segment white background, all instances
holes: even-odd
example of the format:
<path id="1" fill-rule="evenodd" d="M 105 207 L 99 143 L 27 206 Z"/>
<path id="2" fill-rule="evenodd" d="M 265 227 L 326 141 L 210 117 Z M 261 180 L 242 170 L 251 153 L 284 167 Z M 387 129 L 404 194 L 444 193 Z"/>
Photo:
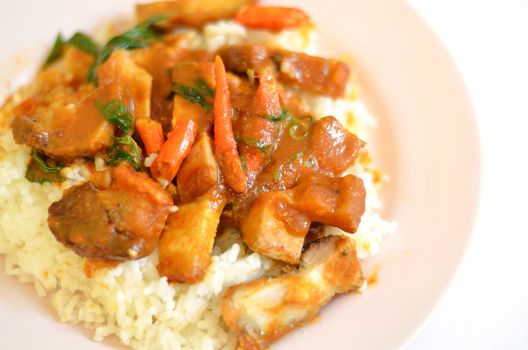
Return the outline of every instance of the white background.
<path id="1" fill-rule="evenodd" d="M 410 346 L 410 350 L 433 349 L 528 349 L 528 222 L 528 155 L 528 0 L 522 0 L 408 0 L 440 38 L 451 54 L 463 76 L 473 102 L 479 125 L 482 147 L 483 175 L 480 211 L 470 247 L 448 295 L 423 331 Z"/>

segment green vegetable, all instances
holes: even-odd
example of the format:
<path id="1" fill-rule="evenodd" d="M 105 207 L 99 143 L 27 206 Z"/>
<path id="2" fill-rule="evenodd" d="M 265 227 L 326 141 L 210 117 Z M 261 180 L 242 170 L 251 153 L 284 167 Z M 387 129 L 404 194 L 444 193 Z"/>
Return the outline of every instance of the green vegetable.
<path id="1" fill-rule="evenodd" d="M 87 53 L 97 56 L 99 52 L 99 50 L 98 46 L 90 37 L 85 34 L 81 32 L 76 32 L 70 39 L 67 43 Z"/>
<path id="2" fill-rule="evenodd" d="M 96 100 L 95 105 L 99 112 L 111 123 L 115 124 L 121 133 L 123 135 L 115 137 L 114 142 L 110 150 L 109 155 L 108 164 L 115 165 L 122 161 L 128 161 L 137 171 L 141 170 L 141 153 L 136 142 L 131 136 L 134 130 L 133 117 L 126 107 L 118 100 L 115 99 L 107 102 Z"/>
<path id="3" fill-rule="evenodd" d="M 288 121 L 289 120 L 293 118 L 293 117 L 287 110 L 283 108 L 281 113 L 277 115 L 262 115 L 261 118 L 263 118 L 273 122 L 278 122 L 284 120 Z"/>
<path id="4" fill-rule="evenodd" d="M 33 149 L 31 153 L 32 157 L 25 175 L 26 179 L 32 182 L 44 183 L 45 182 L 62 182 L 66 180 L 61 174 L 60 176 L 60 170 L 64 168 L 64 165 L 59 163 L 54 166 L 50 166 L 43 158 L 42 154 L 38 150 Z"/>
<path id="5" fill-rule="evenodd" d="M 83 51 L 95 56 L 98 54 L 99 50 L 97 46 L 93 40 L 85 34 L 77 32 L 67 41 L 64 40 L 60 32 L 57 36 L 55 42 L 43 65 L 45 67 L 58 60 L 62 56 L 65 45 L 71 45 Z"/>
<path id="6" fill-rule="evenodd" d="M 249 138 L 243 137 L 236 137 L 235 140 L 237 142 L 242 142 L 255 147 L 260 151 L 264 153 L 265 153 L 271 148 L 272 144 L 266 144 L 265 142 Z"/>
<path id="7" fill-rule="evenodd" d="M 93 82 L 97 85 L 97 80 L 96 73 L 97 67 L 104 63 L 111 55 L 115 51 L 120 49 L 133 50 L 148 47 L 156 40 L 160 38 L 161 34 L 153 28 L 155 24 L 167 19 L 171 16 L 168 15 L 162 15 L 158 16 L 154 16 L 140 23 L 128 31 L 112 38 L 108 42 L 98 54 L 94 63 L 90 68 L 88 76 L 88 81 Z"/>
<path id="8" fill-rule="evenodd" d="M 61 57 L 63 48 L 65 43 L 65 42 L 61 34 L 62 33 L 59 33 L 56 38 L 51 50 L 46 59 L 44 62 L 43 67 L 45 67 L 56 61 Z"/>
<path id="9" fill-rule="evenodd" d="M 134 139 L 131 136 L 128 135 L 124 136 L 115 138 L 109 154 L 108 164 L 113 166 L 117 165 L 121 161 L 126 161 L 130 163 L 134 168 L 137 172 L 141 170 L 141 154 L 138 146 Z"/>
<path id="10" fill-rule="evenodd" d="M 209 111 L 213 110 L 212 109 L 212 103 L 208 101 L 207 97 L 214 97 L 214 91 L 210 88 L 205 80 L 201 79 L 196 82 L 195 86 L 192 86 L 179 83 L 175 83 L 172 88 L 172 92 L 177 95 L 182 97 L 188 101 L 192 103 L 199 104 L 203 108 Z"/>
<path id="11" fill-rule="evenodd" d="M 134 129 L 133 122 L 133 117 L 128 110 L 119 100 L 113 99 L 113 100 L 106 102 L 98 100 L 95 101 L 95 105 L 98 111 L 104 116 L 106 120 L 116 125 L 121 132 L 125 135 L 128 135 L 132 133 Z"/>
<path id="12" fill-rule="evenodd" d="M 246 160 L 244 156 L 241 156 L 240 159 L 242 168 L 245 173 L 247 170 L 247 165 Z"/>

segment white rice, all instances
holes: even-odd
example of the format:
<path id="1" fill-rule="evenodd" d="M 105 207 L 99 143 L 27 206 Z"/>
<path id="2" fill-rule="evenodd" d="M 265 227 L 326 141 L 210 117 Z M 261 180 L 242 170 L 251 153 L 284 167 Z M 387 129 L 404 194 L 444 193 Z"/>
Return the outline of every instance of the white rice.
<path id="1" fill-rule="evenodd" d="M 222 323 L 219 301 L 224 290 L 230 286 L 262 276 L 272 264 L 268 258 L 249 252 L 234 234 L 217 242 L 211 264 L 203 282 L 192 286 L 168 283 L 166 278 L 159 275 L 156 266 L 158 262 L 157 252 L 140 260 L 123 263 L 114 268 L 96 271 L 91 279 L 83 271 L 83 259 L 57 242 L 47 227 L 48 206 L 61 198 L 63 189 L 49 184 L 41 185 L 27 181 L 24 176 L 30 152 L 28 147 L 15 145 L 10 131 L 0 131 L 0 251 L 5 257 L 5 273 L 18 277 L 22 283 L 32 282 L 39 296 L 52 295 L 52 303 L 61 321 L 79 324 L 94 330 L 94 339 L 100 341 L 112 334 L 117 335 L 122 343 L 134 349 L 236 349 L 236 337 L 225 329 Z M 276 35 L 260 32 L 249 32 L 237 24 L 224 21 L 204 27 L 203 34 L 189 30 L 189 47 L 213 50 L 227 43 L 264 42 L 294 50 L 314 53 L 314 33 L 312 29 L 303 32 L 287 31 Z M 362 219 L 358 232 L 352 236 L 357 244 L 359 257 L 364 258 L 376 253 L 383 238 L 395 230 L 397 224 L 384 221 L 378 214 L 380 204 L 373 176 L 359 164 L 350 170 L 363 178 L 367 192 L 367 210 Z M 311 107 L 316 117 L 334 115 L 363 138 L 373 121 L 359 101 L 335 100 L 306 94 L 303 98 Z M 62 171 L 69 181 L 63 187 L 72 185 L 86 176 L 82 163 Z"/>

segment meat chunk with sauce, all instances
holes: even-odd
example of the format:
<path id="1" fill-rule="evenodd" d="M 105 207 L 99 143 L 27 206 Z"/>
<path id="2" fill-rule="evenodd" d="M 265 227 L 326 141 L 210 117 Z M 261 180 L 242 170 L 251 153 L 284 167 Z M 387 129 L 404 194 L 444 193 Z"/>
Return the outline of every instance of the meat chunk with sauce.
<path id="1" fill-rule="evenodd" d="M 240 228 L 243 240 L 252 250 L 266 256 L 292 264 L 298 264 L 303 246 L 305 237 L 310 227 L 310 221 L 308 217 L 293 207 L 290 194 L 283 192 L 269 192 L 260 194 L 258 198 L 251 206 L 248 212 L 242 218 L 240 224 Z"/>
<path id="2" fill-rule="evenodd" d="M 172 201 L 170 195 L 161 188 L 159 184 L 143 173 L 137 172 L 128 165 L 121 165 L 111 170 L 112 179 L 109 186 L 97 182 L 88 182 L 68 189 L 61 200 L 52 204 L 49 209 L 48 225 L 51 231 L 60 242 L 82 256 L 110 260 L 117 260 L 136 259 L 149 255 L 155 248 L 166 221 Z"/>
<path id="3" fill-rule="evenodd" d="M 362 180 L 352 175 L 336 178 L 319 174 L 314 174 L 303 177 L 298 185 L 290 190 L 262 193 L 252 205 L 247 213 L 242 219 L 240 225 L 243 240 L 252 250 L 275 259 L 292 264 L 297 264 L 301 255 L 305 237 L 308 232 L 311 223 L 315 222 L 335 226 L 351 233 L 356 231 L 365 209 L 365 201 L 366 193 Z"/>
<path id="4" fill-rule="evenodd" d="M 100 87 L 98 90 L 97 97 L 105 101 L 113 99 L 119 99 L 135 118 L 150 118 L 150 102 L 152 87 L 152 76 L 146 71 L 135 64 L 126 51 L 119 50 L 113 53 L 107 61 L 98 68 L 97 75 Z"/>
<path id="5" fill-rule="evenodd" d="M 355 135 L 344 128 L 338 120 L 334 117 L 329 116 L 321 119 L 314 124 L 310 131 L 308 153 L 317 160 L 317 167 L 321 170 L 335 174 L 339 174 L 343 172 L 355 162 L 366 142 L 361 140 Z"/>
<path id="6" fill-rule="evenodd" d="M 345 92 L 346 84 L 349 78 L 350 72 L 349 66 L 345 63 L 334 59 L 329 59 L 283 50 L 274 53 L 275 57 L 279 57 L 279 66 L 280 78 L 283 82 L 291 84 L 315 93 L 330 96 L 334 98 L 342 97 Z"/>
<path id="7" fill-rule="evenodd" d="M 286 50 L 270 49 L 263 46 L 239 45 L 235 45 L 222 48 L 219 52 L 225 62 L 227 69 L 244 74 L 249 69 L 253 69 L 259 71 L 265 67 L 274 66 L 278 73 L 281 81 L 315 93 L 336 98 L 342 97 L 345 93 L 346 85 L 349 79 L 350 73 L 350 68 L 346 63 L 333 59 L 329 59 Z"/>
<path id="8" fill-rule="evenodd" d="M 120 100 L 135 118 L 150 118 L 150 106 L 151 76 L 132 62 L 125 52 L 117 51 L 98 69 L 99 88 L 74 103 L 66 99 L 62 105 L 59 101 L 55 103 L 52 109 L 42 108 L 36 108 L 33 115 L 20 115 L 15 118 L 12 124 L 14 139 L 19 144 L 25 144 L 42 151 L 47 155 L 55 159 L 66 160 L 95 155 L 113 144 L 114 128 L 105 118 L 96 107 L 96 101 Z"/>
<path id="9" fill-rule="evenodd" d="M 202 0 L 198 1 L 194 0 L 170 0 L 166 1 L 161 1 L 142 4 L 137 4 L 136 11 L 139 20 L 145 20 L 153 16 L 171 14 L 170 18 L 161 25 L 164 27 L 171 27 L 179 25 L 189 26 L 198 28 L 210 22 L 233 17 L 240 8 L 255 3 L 255 0 Z"/>
<path id="10" fill-rule="evenodd" d="M 355 246 L 350 239 L 342 236 L 329 236 L 311 245 L 303 255 L 300 267 L 296 272 L 274 278 L 263 278 L 232 287 L 227 291 L 222 300 L 222 316 L 229 329 L 236 333 L 239 339 L 238 347 L 242 350 L 266 349 L 270 343 L 310 321 L 318 315 L 321 308 L 326 304 L 337 294 L 345 293 L 359 288 L 363 284 L 363 279 L 360 263 L 356 255 Z"/>
<path id="11" fill-rule="evenodd" d="M 40 110 L 34 115 L 21 115 L 16 117 L 12 123 L 13 135 L 17 144 L 25 144 L 42 151 L 47 155 L 56 159 L 67 160 L 72 160 L 79 157 L 91 156 L 112 145 L 114 131 L 113 127 L 98 111 L 95 105 L 96 94 L 92 93 L 89 97 L 77 104 L 69 104 L 50 111 Z"/>
<path id="12" fill-rule="evenodd" d="M 192 147 L 189 154 L 183 162 L 177 176 L 178 193 L 183 201 L 187 201 L 195 199 L 203 195 L 217 184 L 219 176 L 218 171 L 218 165 L 214 156 L 211 137 L 207 133 L 203 132 L 199 136 Z"/>

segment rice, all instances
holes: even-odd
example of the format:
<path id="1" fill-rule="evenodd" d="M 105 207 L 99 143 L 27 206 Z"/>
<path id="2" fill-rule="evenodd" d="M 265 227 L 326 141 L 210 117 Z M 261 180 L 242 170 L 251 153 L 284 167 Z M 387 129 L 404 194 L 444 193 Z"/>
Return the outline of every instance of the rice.
<path id="1" fill-rule="evenodd" d="M 51 203 L 60 199 L 65 188 L 83 180 L 87 175 L 85 166 L 81 163 L 63 169 L 62 174 L 69 180 L 61 187 L 45 184 L 41 185 L 27 181 L 24 177 L 30 155 L 30 148 L 15 144 L 10 130 L 2 130 L 0 134 L 0 253 L 5 256 L 5 272 L 18 278 L 23 283 L 32 282 L 39 297 L 51 295 L 52 304 L 61 321 L 82 325 L 93 330 L 95 340 L 102 341 L 105 337 L 115 334 L 123 344 L 135 349 L 235 349 L 237 340 L 222 324 L 219 301 L 223 292 L 230 286 L 260 277 L 273 265 L 271 260 L 247 249 L 237 234 L 224 234 L 215 245 L 211 264 L 203 281 L 194 285 L 169 284 L 165 277 L 160 277 L 157 270 L 158 258 L 157 252 L 139 260 L 122 263 L 114 268 L 98 270 L 89 279 L 83 269 L 83 259 L 59 243 L 50 232 L 47 224 L 48 208 Z M 223 21 L 205 26 L 203 33 L 189 31 L 188 47 L 213 50 L 227 43 L 233 44 L 245 41 L 265 43 L 290 49 L 314 53 L 314 32 L 311 28 L 300 31 L 287 31 L 274 35 L 262 32 L 248 31 L 233 22 Z M 351 236 L 356 241 L 360 259 L 376 254 L 384 237 L 395 230 L 397 224 L 384 221 L 378 214 L 381 205 L 377 195 L 378 182 L 366 166 L 357 163 L 350 171 L 363 179 L 367 192 L 367 208 L 357 233 Z M 311 107 L 315 117 L 334 115 L 361 137 L 365 139 L 367 128 L 373 125 L 373 120 L 359 101 L 350 99 L 334 100 L 329 98 L 304 94 L 303 101 Z M 100 162 L 96 169 L 103 171 L 105 166 Z M 328 228 L 333 233 L 341 230 Z"/>

